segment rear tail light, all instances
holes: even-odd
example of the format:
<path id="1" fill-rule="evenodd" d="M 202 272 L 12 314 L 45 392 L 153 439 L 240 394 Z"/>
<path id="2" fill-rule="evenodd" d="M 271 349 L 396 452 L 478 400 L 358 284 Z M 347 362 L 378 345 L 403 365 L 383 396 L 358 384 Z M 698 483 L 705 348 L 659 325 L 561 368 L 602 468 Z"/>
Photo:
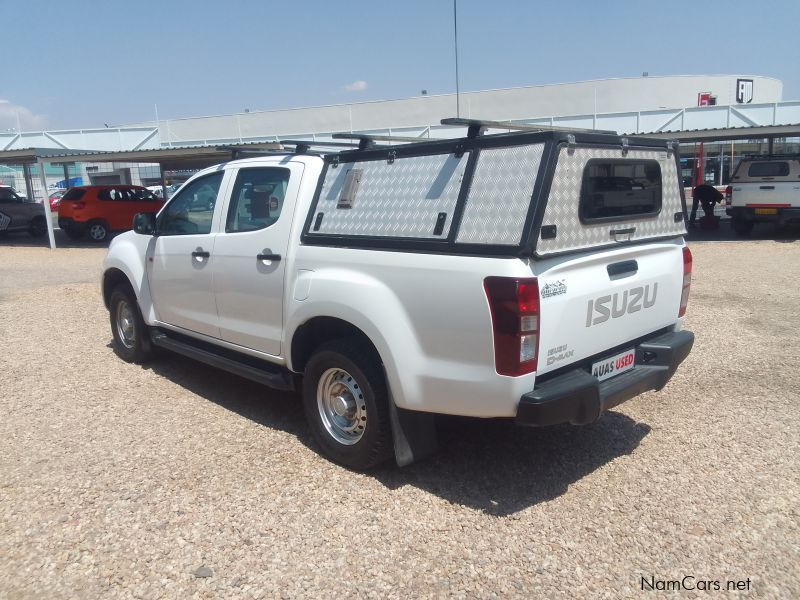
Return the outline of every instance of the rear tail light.
<path id="1" fill-rule="evenodd" d="M 725 198 L 726 206 L 731 206 L 732 202 L 732 186 L 727 186 L 725 192 Z"/>
<path id="2" fill-rule="evenodd" d="M 496 371 L 500 375 L 519 376 L 536 371 L 538 354 L 540 325 L 539 316 L 539 293 L 538 282 L 536 278 L 487 277 L 484 281 L 484 287 L 490 307 L 492 321 Z"/>
<path id="3" fill-rule="evenodd" d="M 683 277 L 682 292 L 678 316 L 683 317 L 686 312 L 690 290 L 692 269 L 692 254 L 688 247 L 683 247 Z"/>
<path id="4" fill-rule="evenodd" d="M 73 202 L 72 204 L 72 208 L 77 210 L 85 208 L 85 203 L 83 202 Z"/>

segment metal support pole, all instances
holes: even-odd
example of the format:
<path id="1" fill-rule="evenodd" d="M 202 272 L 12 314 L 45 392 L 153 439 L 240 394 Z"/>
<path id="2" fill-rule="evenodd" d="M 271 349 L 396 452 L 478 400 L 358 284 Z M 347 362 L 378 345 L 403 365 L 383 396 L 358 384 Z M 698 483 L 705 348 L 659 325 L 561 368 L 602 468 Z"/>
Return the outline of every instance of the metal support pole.
<path id="1" fill-rule="evenodd" d="M 62 163 L 65 185 L 65 189 L 70 187 L 69 184 L 69 167 L 68 163 Z"/>
<path id="2" fill-rule="evenodd" d="M 47 227 L 50 246 L 51 249 L 55 249 L 56 247 L 52 222 L 52 218 L 49 207 L 49 203 L 46 191 L 47 191 L 47 185 L 45 171 L 45 163 L 41 158 L 37 158 L 37 163 L 41 184 L 44 191 L 43 206 Z"/>
<path id="3" fill-rule="evenodd" d="M 167 189 L 164 175 L 164 171 L 163 164 L 159 162 L 160 181 L 162 189 L 163 199 L 166 203 L 167 199 Z"/>
<path id="4" fill-rule="evenodd" d="M 771 137 L 767 139 L 768 143 L 768 155 L 772 155 L 774 152 L 774 137 Z"/>
<path id="5" fill-rule="evenodd" d="M 698 185 L 705 183 L 704 174 L 705 163 L 704 150 L 704 142 L 699 142 L 699 156 L 698 179 Z"/>
<path id="6" fill-rule="evenodd" d="M 31 201 L 35 200 L 35 195 L 32 182 L 30 170 L 30 164 L 24 162 L 23 167 L 23 172 L 26 188 L 26 195 Z"/>

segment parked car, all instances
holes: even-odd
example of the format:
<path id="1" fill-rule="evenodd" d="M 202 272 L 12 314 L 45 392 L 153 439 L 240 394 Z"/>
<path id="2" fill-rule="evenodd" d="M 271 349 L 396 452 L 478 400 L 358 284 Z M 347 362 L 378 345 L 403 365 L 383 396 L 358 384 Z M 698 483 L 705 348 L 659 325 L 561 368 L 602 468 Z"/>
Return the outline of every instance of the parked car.
<path id="1" fill-rule="evenodd" d="M 144 187 L 131 185 L 103 185 L 101 186 L 82 186 L 70 188 L 60 201 L 58 208 L 58 225 L 71 239 L 78 239 L 85 235 L 92 241 L 103 242 L 112 231 L 122 231 L 131 229 L 134 215 L 141 212 L 157 212 L 165 203 Z"/>
<path id="2" fill-rule="evenodd" d="M 780 226 L 791 222 L 800 223 L 800 155 L 763 155 L 743 158 L 732 175 L 731 183 L 726 190 L 726 213 L 732 217 L 732 228 L 741 236 L 749 234 L 756 223 L 772 223 Z"/>
<path id="3" fill-rule="evenodd" d="M 31 236 L 40 237 L 47 233 L 47 224 L 43 205 L 35 202 L 31 202 L 21 196 L 10 186 L 0 185 L 0 232 L 27 231 Z"/>
<path id="4" fill-rule="evenodd" d="M 50 193 L 48 199 L 51 211 L 56 212 L 60 203 L 60 201 L 65 194 L 67 190 L 55 190 Z"/>
<path id="5" fill-rule="evenodd" d="M 238 160 L 204 170 L 188 180 L 158 215 L 137 214 L 134 230 L 113 239 L 103 265 L 102 288 L 116 354 L 130 363 L 148 360 L 155 345 L 277 388 L 293 389 L 302 376 L 302 400 L 314 439 L 323 455 L 352 469 L 366 469 L 394 456 L 400 466 L 435 449 L 435 413 L 484 418 L 514 418 L 519 425 L 587 424 L 618 403 L 665 386 L 692 348 L 694 334 L 683 329 L 693 259 L 684 242 L 685 212 L 677 166 L 677 143 L 604 134 L 552 131 L 482 136 L 336 153 L 323 157 L 303 153 Z"/>

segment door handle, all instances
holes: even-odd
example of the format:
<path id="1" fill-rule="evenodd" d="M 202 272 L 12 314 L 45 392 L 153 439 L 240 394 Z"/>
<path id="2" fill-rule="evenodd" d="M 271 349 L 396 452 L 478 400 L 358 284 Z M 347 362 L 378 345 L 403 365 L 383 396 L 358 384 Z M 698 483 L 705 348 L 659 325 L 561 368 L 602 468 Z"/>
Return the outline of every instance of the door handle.
<path id="1" fill-rule="evenodd" d="M 209 258 L 210 256 L 210 252 L 199 250 L 195 251 L 194 250 L 191 254 L 193 258 Z"/>
<path id="2" fill-rule="evenodd" d="M 276 262 L 282 259 L 281 255 L 277 254 L 267 254 L 263 253 L 256 256 L 257 260 L 262 261 L 274 261 Z"/>
<path id="3" fill-rule="evenodd" d="M 632 276 L 638 272 L 638 264 L 636 260 L 627 260 L 629 261 L 624 261 L 607 265 L 607 270 L 608 274 L 611 279 Z"/>

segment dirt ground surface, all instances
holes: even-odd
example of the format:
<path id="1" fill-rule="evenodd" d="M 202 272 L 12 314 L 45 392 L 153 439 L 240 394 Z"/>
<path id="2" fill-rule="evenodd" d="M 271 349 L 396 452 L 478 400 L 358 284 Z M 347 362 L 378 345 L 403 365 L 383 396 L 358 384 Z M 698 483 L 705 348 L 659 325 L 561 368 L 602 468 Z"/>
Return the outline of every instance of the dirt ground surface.
<path id="1" fill-rule="evenodd" d="M 279 393 L 178 356 L 166 355 L 144 367 L 124 363 L 112 353 L 108 317 L 99 295 L 102 248 L 0 247 L 0 598 L 38 598 L 513 597 L 629 597 L 641 595 L 643 579 L 657 587 L 673 580 L 702 589 L 703 581 L 718 582 L 727 597 L 800 598 L 800 418 L 800 241 L 788 241 L 694 242 L 694 278 L 686 327 L 697 334 L 694 350 L 664 391 L 633 398 L 590 426 L 524 430 L 506 422 L 445 418 L 440 423 L 440 451 L 434 458 L 401 470 L 391 466 L 366 475 L 349 472 L 316 455 L 297 396 Z M 739 591 L 725 592 L 730 581 Z"/>

